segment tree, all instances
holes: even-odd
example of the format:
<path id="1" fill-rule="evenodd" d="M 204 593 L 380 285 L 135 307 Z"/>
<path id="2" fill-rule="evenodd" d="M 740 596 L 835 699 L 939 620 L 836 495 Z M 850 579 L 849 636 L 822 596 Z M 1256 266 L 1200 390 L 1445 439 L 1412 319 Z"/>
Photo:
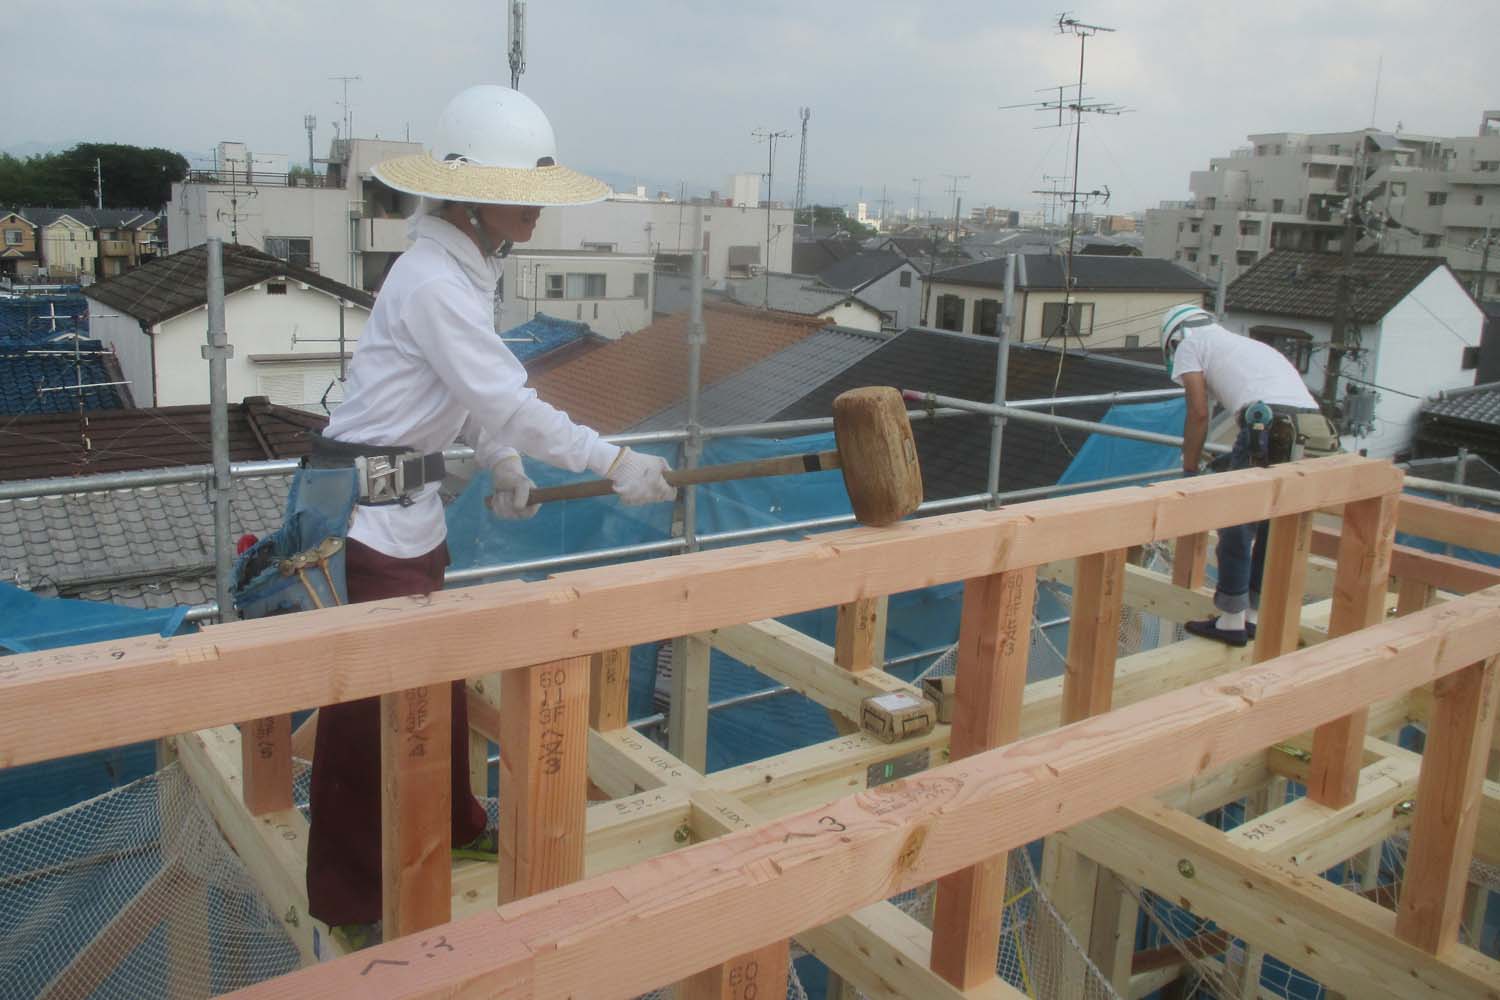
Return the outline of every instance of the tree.
<path id="1" fill-rule="evenodd" d="M 855 238 L 863 239 L 876 234 L 876 230 L 849 217 L 843 207 L 814 205 L 798 211 L 795 222 L 799 224 L 812 224 L 818 227 L 831 226 L 837 231 L 844 232 Z"/>
<path id="2" fill-rule="evenodd" d="M 183 155 L 161 148 L 144 148 L 122 144 L 79 143 L 65 152 L 20 159 L 0 155 L 0 205 L 46 205 L 64 207 L 96 204 L 96 178 L 102 173 L 105 207 L 159 209 L 170 200 L 172 183 L 185 178 L 189 164 Z"/>

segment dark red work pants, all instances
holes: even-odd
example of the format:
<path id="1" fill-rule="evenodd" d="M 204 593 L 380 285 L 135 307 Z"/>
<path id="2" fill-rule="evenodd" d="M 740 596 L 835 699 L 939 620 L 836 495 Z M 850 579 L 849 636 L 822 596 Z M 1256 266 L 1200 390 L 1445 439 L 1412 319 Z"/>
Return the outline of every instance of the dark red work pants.
<path id="1" fill-rule="evenodd" d="M 382 917 L 381 812 L 379 698 L 367 698 L 320 708 L 310 786 L 311 829 L 308 849 L 307 882 L 310 914 L 330 925 L 374 922 Z M 350 603 L 431 592 L 442 588 L 443 574 L 449 560 L 445 544 L 417 558 L 401 559 L 387 556 L 356 541 L 347 540 L 346 576 Z M 486 826 L 486 811 L 470 791 L 468 771 L 468 722 L 463 682 L 452 683 L 451 790 L 453 844 L 465 844 L 479 835 Z"/>

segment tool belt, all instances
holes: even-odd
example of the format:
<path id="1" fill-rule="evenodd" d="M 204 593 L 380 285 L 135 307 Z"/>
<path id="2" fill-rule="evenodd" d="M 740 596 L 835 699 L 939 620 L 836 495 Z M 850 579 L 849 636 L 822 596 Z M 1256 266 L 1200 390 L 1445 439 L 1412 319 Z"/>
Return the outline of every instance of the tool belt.
<path id="1" fill-rule="evenodd" d="M 345 576 L 345 540 L 359 494 L 356 470 L 348 465 L 341 468 L 304 468 L 295 475 L 288 496 L 284 523 L 277 531 L 257 541 L 237 558 L 231 576 L 231 597 L 242 618 L 255 618 L 347 604 Z"/>
<path id="2" fill-rule="evenodd" d="M 1318 408 L 1254 402 L 1242 408 L 1238 415 L 1239 425 L 1247 431 L 1249 456 L 1252 465 L 1264 466 L 1299 460 L 1307 455 L 1331 454 L 1339 450 L 1338 434 Z"/>
<path id="3" fill-rule="evenodd" d="M 313 433 L 311 453 L 303 460 L 306 468 L 351 468 L 355 470 L 358 493 L 358 503 L 365 506 L 410 505 L 414 494 L 427 484 L 442 482 L 446 472 L 442 453 L 423 453 L 391 446 L 362 444 L 339 441 Z"/>

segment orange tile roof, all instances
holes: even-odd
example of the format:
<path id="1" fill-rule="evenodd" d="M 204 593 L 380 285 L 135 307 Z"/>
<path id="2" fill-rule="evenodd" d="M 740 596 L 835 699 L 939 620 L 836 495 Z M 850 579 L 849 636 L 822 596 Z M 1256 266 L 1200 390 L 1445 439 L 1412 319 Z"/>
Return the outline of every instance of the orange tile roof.
<path id="1" fill-rule="evenodd" d="M 686 312 L 656 319 L 650 326 L 537 374 L 530 381 L 542 399 L 567 412 L 572 419 L 604 433 L 619 433 L 682 399 L 687 393 L 688 349 L 686 338 L 688 316 Z M 702 357 L 702 387 L 708 387 L 804 339 L 829 322 L 823 319 L 708 301 L 703 310 L 707 338 Z"/>

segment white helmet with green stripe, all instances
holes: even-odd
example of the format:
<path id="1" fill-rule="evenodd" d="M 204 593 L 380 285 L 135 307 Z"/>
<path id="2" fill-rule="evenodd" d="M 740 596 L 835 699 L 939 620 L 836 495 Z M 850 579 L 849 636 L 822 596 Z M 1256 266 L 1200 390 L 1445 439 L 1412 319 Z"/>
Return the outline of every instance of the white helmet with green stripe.
<path id="1" fill-rule="evenodd" d="M 1190 328 L 1208 325 L 1215 323 L 1214 316 L 1198 303 L 1183 303 L 1169 308 L 1163 315 L 1160 340 L 1164 363 L 1170 370 L 1173 353 Z"/>

